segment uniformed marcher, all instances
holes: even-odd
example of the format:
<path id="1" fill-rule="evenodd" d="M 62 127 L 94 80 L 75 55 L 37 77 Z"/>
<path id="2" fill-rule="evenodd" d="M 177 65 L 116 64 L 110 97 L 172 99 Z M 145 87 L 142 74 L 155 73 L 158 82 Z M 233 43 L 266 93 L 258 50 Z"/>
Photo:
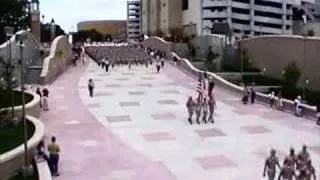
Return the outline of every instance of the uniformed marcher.
<path id="1" fill-rule="evenodd" d="M 202 114 L 203 112 L 202 121 L 205 123 L 207 123 L 208 107 L 208 103 L 206 98 L 204 98 L 202 104 Z"/>
<path id="2" fill-rule="evenodd" d="M 202 104 L 200 100 L 201 99 L 198 99 L 195 105 L 196 120 L 197 123 L 200 124 L 200 120 L 202 108 Z"/>
<path id="3" fill-rule="evenodd" d="M 188 120 L 191 125 L 192 123 L 193 112 L 194 110 L 195 104 L 191 96 L 190 96 L 186 104 L 186 105 L 188 112 Z"/>
<path id="4" fill-rule="evenodd" d="M 212 96 L 209 100 L 208 103 L 209 111 L 209 115 L 208 122 L 210 122 L 214 123 L 214 118 L 213 117 L 215 105 L 216 104 L 213 94 Z"/>

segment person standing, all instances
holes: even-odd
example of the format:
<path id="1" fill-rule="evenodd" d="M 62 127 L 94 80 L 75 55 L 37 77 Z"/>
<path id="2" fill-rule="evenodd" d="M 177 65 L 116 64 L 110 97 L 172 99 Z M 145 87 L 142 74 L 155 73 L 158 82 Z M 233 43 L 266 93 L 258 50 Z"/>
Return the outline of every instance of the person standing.
<path id="1" fill-rule="evenodd" d="M 42 98 L 43 100 L 41 91 L 40 87 L 37 87 L 36 92 L 36 94 L 40 97 L 40 101 L 39 105 L 40 103 L 40 108 L 42 108 Z"/>
<path id="2" fill-rule="evenodd" d="M 88 84 L 88 88 L 90 97 L 93 97 L 94 95 L 94 85 L 95 87 L 93 80 L 91 79 L 89 79 Z"/>
<path id="3" fill-rule="evenodd" d="M 164 58 L 165 57 L 161 57 L 161 68 L 164 68 L 165 63 Z"/>
<path id="4" fill-rule="evenodd" d="M 296 116 L 301 117 L 302 115 L 302 104 L 301 100 L 302 102 L 301 96 L 297 96 L 297 97 L 294 101 L 295 108 L 296 112 L 295 111 Z"/>
<path id="5" fill-rule="evenodd" d="M 248 102 L 249 95 L 249 91 L 246 85 L 244 87 L 243 96 L 242 100 L 243 104 L 247 104 Z"/>
<path id="6" fill-rule="evenodd" d="M 282 111 L 284 110 L 283 104 L 283 100 L 281 90 L 278 94 L 278 99 L 277 97 L 278 105 L 278 109 Z"/>
<path id="7" fill-rule="evenodd" d="M 275 94 L 273 90 L 269 95 L 269 100 L 270 108 L 274 108 L 273 107 L 275 103 Z"/>
<path id="8" fill-rule="evenodd" d="M 54 135 L 51 139 L 51 144 L 48 145 L 48 149 L 50 156 L 51 171 L 53 176 L 59 176 L 58 168 L 59 158 L 60 149 L 59 145 L 56 142 L 56 138 Z"/>
<path id="9" fill-rule="evenodd" d="M 212 96 L 212 92 L 214 88 L 215 84 L 212 77 L 211 76 L 208 84 L 208 95 L 210 99 Z"/>
<path id="10" fill-rule="evenodd" d="M 109 67 L 110 63 L 107 59 L 105 63 L 105 69 L 107 73 L 109 71 Z"/>
<path id="11" fill-rule="evenodd" d="M 320 104 L 319 101 L 316 107 L 316 111 L 317 125 L 319 125 L 320 127 Z"/>
<path id="12" fill-rule="evenodd" d="M 46 86 L 42 91 L 43 99 L 43 109 L 44 111 L 48 111 L 49 110 L 48 103 L 49 90 L 48 90 Z"/>
<path id="13" fill-rule="evenodd" d="M 188 120 L 191 125 L 192 123 L 193 112 L 194 110 L 195 104 L 191 96 L 188 98 L 187 104 L 186 102 L 186 106 L 188 111 Z"/>

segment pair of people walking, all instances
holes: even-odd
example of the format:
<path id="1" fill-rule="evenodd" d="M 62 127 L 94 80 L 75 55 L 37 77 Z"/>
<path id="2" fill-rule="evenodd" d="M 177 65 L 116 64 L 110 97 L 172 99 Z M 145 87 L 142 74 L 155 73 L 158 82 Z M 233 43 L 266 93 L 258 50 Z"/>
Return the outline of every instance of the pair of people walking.
<path id="1" fill-rule="evenodd" d="M 250 87 L 250 90 L 245 84 L 244 89 L 243 96 L 242 100 L 243 104 L 247 104 L 249 101 L 249 97 L 252 105 L 253 104 L 255 103 L 256 92 L 254 88 L 254 85 Z"/>
<path id="2" fill-rule="evenodd" d="M 209 100 L 208 100 L 205 98 L 204 97 L 202 101 L 198 98 L 196 102 L 193 100 L 191 96 L 190 96 L 186 104 L 186 105 L 188 112 L 189 117 L 188 118 L 189 123 L 192 124 L 193 122 L 193 114 L 197 115 L 196 116 L 196 120 L 195 118 L 197 124 L 200 124 L 200 119 L 205 123 L 212 122 L 210 123 L 214 123 L 214 121 L 213 117 L 215 105 L 216 103 L 213 97 L 209 98 Z M 202 114 L 202 119 L 201 117 Z"/>
<path id="3" fill-rule="evenodd" d="M 49 110 L 48 101 L 49 91 L 47 87 L 46 89 L 46 87 L 41 90 L 41 89 L 39 86 L 36 90 L 36 94 L 38 94 L 40 98 L 40 106 L 44 111 L 48 111 Z"/>
<path id="4" fill-rule="evenodd" d="M 45 144 L 43 140 L 41 141 L 40 142 L 37 147 L 37 151 L 36 154 L 38 158 L 42 158 L 47 161 L 48 164 L 52 175 L 54 176 L 58 176 L 60 175 L 58 169 L 59 169 L 58 166 L 60 155 L 59 157 L 60 150 L 60 146 L 57 144 L 55 135 L 51 138 L 51 142 L 48 146 L 47 149 L 49 153 L 49 155 L 47 155 L 47 150 L 46 152 Z"/>

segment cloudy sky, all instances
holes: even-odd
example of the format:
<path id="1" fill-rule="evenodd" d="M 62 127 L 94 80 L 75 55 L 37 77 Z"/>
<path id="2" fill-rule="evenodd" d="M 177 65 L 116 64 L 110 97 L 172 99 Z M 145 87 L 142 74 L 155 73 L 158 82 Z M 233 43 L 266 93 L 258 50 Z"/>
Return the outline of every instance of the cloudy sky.
<path id="1" fill-rule="evenodd" d="M 62 26 L 63 29 L 67 32 L 71 30 L 76 30 L 78 22 L 86 20 L 117 20 L 126 19 L 126 0 L 77 0 L 79 1 L 73 0 L 40 0 L 40 6 L 41 14 L 45 15 L 45 21 L 48 22 L 54 17 L 56 23 Z"/>

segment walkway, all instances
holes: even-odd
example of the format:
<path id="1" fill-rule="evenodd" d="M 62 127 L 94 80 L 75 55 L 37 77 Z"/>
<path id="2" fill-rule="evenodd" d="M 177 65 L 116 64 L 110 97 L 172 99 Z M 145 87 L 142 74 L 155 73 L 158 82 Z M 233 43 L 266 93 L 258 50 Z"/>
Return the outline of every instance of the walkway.
<path id="1" fill-rule="evenodd" d="M 116 69 L 109 73 L 104 72 L 93 63 L 86 69 L 79 67 L 69 69 L 66 73 L 51 85 L 50 112 L 44 113 L 42 117 L 48 131 L 48 136 L 55 135 L 62 147 L 61 176 L 56 179 L 97 180 L 207 180 L 217 179 L 222 180 L 253 180 L 262 179 L 262 172 L 264 159 L 268 154 L 271 147 L 276 148 L 281 162 L 291 146 L 300 151 L 301 145 L 305 143 L 309 146 L 314 165 L 318 169 L 320 161 L 320 129 L 311 121 L 299 118 L 258 105 L 243 106 L 239 101 L 239 97 L 229 94 L 218 88 L 216 94 L 218 105 L 215 124 L 188 125 L 186 121 L 186 114 L 185 103 L 188 96 L 192 94 L 196 85 L 196 81 L 169 64 L 161 74 L 154 74 L 152 69 L 147 70 L 143 67 L 135 67 L 130 71 L 125 67 Z M 90 77 L 96 84 L 95 98 L 88 98 L 87 81 Z"/>

